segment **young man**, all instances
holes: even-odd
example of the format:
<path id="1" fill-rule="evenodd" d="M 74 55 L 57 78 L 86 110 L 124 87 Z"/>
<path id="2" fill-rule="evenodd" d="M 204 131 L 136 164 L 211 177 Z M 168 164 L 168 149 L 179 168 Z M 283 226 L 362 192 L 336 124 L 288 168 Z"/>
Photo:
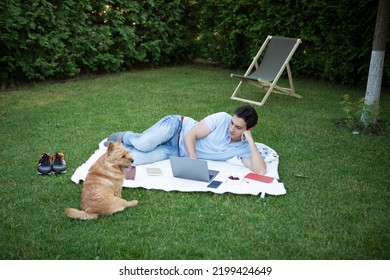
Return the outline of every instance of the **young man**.
<path id="1" fill-rule="evenodd" d="M 120 137 L 124 146 L 130 150 L 135 165 L 145 164 L 167 159 L 171 156 L 189 157 L 194 159 L 217 160 L 226 160 L 236 157 L 241 158 L 243 164 L 253 172 L 263 174 L 266 172 L 266 165 L 261 154 L 256 146 L 252 136 L 252 128 L 257 124 L 258 116 L 256 110 L 251 106 L 242 106 L 235 110 L 233 117 L 224 112 L 216 113 L 208 116 L 199 122 L 187 116 L 173 115 L 166 116 L 154 125 L 142 133 L 136 133 L 129 131 L 112 134 L 107 141 L 115 141 Z"/>

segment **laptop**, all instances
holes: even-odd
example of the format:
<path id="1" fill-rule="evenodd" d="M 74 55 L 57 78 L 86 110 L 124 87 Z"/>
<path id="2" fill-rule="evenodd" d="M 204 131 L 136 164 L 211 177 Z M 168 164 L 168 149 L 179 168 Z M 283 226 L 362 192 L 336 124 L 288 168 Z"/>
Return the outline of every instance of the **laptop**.
<path id="1" fill-rule="evenodd" d="M 171 165 L 172 173 L 174 177 L 192 180 L 209 182 L 212 181 L 219 172 L 220 171 L 214 170 L 209 170 L 208 168 L 207 161 L 195 159 L 191 159 L 187 157 L 182 157 L 170 156 L 170 161 Z"/>

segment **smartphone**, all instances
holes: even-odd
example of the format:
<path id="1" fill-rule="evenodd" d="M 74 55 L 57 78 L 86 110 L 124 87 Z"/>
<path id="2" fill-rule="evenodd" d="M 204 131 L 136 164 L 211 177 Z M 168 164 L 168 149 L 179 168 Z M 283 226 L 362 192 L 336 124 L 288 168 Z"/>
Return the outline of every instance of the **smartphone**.
<path id="1" fill-rule="evenodd" d="M 207 187 L 212 188 L 217 188 L 221 185 L 222 181 L 215 181 L 215 180 L 211 182 Z"/>

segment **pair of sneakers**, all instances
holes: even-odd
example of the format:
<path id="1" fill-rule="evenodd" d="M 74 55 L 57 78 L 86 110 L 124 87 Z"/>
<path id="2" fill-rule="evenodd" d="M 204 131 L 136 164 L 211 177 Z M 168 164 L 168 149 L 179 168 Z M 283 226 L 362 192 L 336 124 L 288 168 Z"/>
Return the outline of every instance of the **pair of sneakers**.
<path id="1" fill-rule="evenodd" d="M 47 153 L 42 153 L 39 160 L 37 170 L 39 175 L 47 175 L 53 173 L 58 174 L 65 173 L 66 171 L 66 166 L 65 157 L 63 153 L 58 152 L 52 155 L 51 155 Z"/>

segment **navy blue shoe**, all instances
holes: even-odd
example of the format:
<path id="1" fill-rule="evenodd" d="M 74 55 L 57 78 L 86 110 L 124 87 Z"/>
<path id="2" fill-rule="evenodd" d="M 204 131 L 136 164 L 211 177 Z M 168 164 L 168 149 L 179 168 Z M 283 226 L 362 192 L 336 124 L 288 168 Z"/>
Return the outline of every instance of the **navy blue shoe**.
<path id="1" fill-rule="evenodd" d="M 55 174 L 59 174 L 64 173 L 67 171 L 65 159 L 65 157 L 63 153 L 62 153 L 59 152 L 53 155 L 52 156 L 52 170 Z"/>
<path id="2" fill-rule="evenodd" d="M 50 154 L 46 153 L 42 153 L 39 160 L 37 170 L 39 175 L 47 175 L 51 173 L 52 169 L 52 158 Z"/>

